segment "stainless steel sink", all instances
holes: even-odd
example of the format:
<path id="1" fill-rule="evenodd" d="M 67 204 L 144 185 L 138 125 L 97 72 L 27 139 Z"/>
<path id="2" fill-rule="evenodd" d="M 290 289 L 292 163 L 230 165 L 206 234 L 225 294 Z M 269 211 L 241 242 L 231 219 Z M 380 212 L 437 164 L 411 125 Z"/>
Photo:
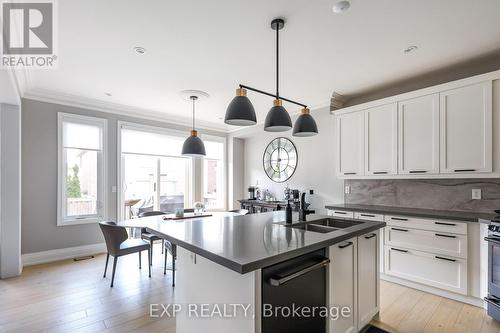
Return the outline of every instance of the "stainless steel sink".
<path id="1" fill-rule="evenodd" d="M 364 222 L 348 221 L 329 218 L 324 218 L 322 219 L 316 220 L 299 223 L 293 224 L 285 224 L 286 227 L 289 227 L 303 230 L 321 233 L 327 233 L 361 224 Z"/>

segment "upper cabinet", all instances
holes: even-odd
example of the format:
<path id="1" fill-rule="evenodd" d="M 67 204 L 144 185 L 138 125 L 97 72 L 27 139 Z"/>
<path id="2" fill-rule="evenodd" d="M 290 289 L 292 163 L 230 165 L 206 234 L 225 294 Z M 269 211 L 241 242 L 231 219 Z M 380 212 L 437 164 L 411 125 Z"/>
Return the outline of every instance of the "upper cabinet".
<path id="1" fill-rule="evenodd" d="M 365 110 L 365 175 L 384 175 L 397 174 L 397 105 L 394 103 Z"/>
<path id="2" fill-rule="evenodd" d="M 442 173 L 471 173 L 492 172 L 492 83 L 489 81 L 447 91 L 440 93 L 440 130 L 441 154 L 440 165 Z"/>
<path id="3" fill-rule="evenodd" d="M 398 140 L 399 174 L 406 174 L 410 175 L 421 174 L 435 174 L 439 173 L 439 94 L 433 94 L 398 102 L 399 137 Z"/>
<path id="4" fill-rule="evenodd" d="M 434 178 L 499 177 L 500 168 L 500 145 L 494 144 L 493 138 L 500 130 L 500 89 L 492 89 L 500 86 L 500 70 L 470 78 L 349 107 L 334 112 L 337 122 L 336 132 L 337 144 L 336 158 L 337 168 L 337 176 L 341 178 Z"/>
<path id="5" fill-rule="evenodd" d="M 364 174 L 363 156 L 364 152 L 364 112 L 353 112 L 337 117 L 336 122 L 336 129 L 337 151 L 338 155 L 336 160 L 337 166 L 337 176 L 359 176 Z"/>

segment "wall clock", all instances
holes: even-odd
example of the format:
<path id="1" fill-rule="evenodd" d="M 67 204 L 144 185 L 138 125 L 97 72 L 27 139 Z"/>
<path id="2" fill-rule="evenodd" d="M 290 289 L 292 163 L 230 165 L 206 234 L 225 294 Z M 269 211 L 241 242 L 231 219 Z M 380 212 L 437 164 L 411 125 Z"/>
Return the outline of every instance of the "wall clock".
<path id="1" fill-rule="evenodd" d="M 265 172 L 270 179 L 276 182 L 284 182 L 290 178 L 295 171 L 297 164 L 297 160 L 298 160 L 296 148 L 292 141 L 283 137 L 279 137 L 272 140 L 267 146 L 264 152 L 263 159 L 263 166 Z"/>

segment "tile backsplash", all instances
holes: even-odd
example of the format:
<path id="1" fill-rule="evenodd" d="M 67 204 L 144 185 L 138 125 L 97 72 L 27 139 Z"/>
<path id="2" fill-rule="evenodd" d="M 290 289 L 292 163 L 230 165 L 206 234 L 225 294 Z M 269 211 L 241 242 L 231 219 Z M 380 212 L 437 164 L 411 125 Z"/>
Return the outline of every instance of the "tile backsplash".
<path id="1" fill-rule="evenodd" d="M 345 194 L 345 203 L 354 204 L 364 204 L 433 209 L 469 211 L 492 213 L 494 209 L 500 209 L 500 179 L 422 179 L 408 180 L 346 180 L 345 185 L 351 187 L 351 194 Z M 482 193 L 482 200 L 472 199 L 472 189 L 481 189 Z"/>

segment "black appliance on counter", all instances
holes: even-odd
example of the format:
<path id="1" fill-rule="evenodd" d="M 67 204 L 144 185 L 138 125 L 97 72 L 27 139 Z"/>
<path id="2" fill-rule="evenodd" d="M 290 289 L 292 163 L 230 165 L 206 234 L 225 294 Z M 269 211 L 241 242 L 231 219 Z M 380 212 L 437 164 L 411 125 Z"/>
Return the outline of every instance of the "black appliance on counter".
<path id="1" fill-rule="evenodd" d="M 500 322 L 500 215 L 490 221 L 488 228 L 488 236 L 484 238 L 488 243 L 488 296 L 484 299 L 487 303 L 487 311 L 488 315 Z M 500 210 L 495 212 L 500 214 Z"/>
<path id="2" fill-rule="evenodd" d="M 305 332 L 324 333 L 326 329 L 326 318 L 318 315 L 314 317 L 292 316 L 266 316 L 266 306 L 268 314 L 279 307 L 286 307 L 290 309 L 294 307 L 326 307 L 326 267 L 330 261 L 325 255 L 326 250 L 322 249 L 262 269 L 262 333 L 301 333 Z"/>

